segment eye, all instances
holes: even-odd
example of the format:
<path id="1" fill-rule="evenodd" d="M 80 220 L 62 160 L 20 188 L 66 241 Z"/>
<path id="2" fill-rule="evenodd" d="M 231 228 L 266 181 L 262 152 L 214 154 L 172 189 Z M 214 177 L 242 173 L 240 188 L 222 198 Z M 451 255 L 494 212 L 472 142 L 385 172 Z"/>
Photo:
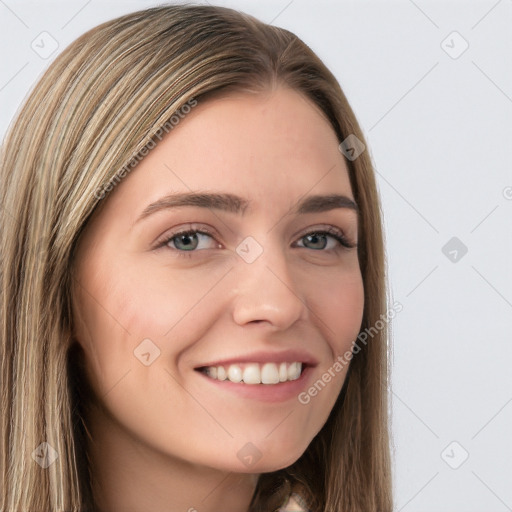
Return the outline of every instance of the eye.
<path id="1" fill-rule="evenodd" d="M 315 250 L 321 250 L 326 249 L 328 242 L 328 238 L 335 241 L 328 250 L 323 252 L 328 252 L 336 249 L 338 244 L 347 249 L 356 247 L 356 244 L 350 242 L 340 230 L 331 227 L 325 230 L 321 230 L 310 232 L 302 236 L 300 240 L 304 241 L 308 244 L 311 244 L 315 247 L 305 247 L 307 248 L 311 248 Z"/>
<path id="2" fill-rule="evenodd" d="M 205 239 L 209 238 L 214 240 L 213 235 L 207 230 L 203 228 L 202 230 L 194 229 L 190 229 L 167 235 L 162 242 L 158 244 L 157 248 L 163 247 L 167 247 L 180 253 L 193 252 L 197 249 L 205 249 L 219 247 L 219 244 L 210 244 L 212 247 L 200 247 L 201 242 L 205 242 Z"/>

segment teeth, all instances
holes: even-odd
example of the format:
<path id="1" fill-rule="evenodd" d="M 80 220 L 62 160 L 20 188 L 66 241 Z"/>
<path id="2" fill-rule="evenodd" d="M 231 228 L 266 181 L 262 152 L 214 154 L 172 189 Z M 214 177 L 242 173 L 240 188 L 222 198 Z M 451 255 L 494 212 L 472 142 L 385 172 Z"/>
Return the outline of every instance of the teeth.
<path id="1" fill-rule="evenodd" d="M 218 366 L 220 367 L 210 367 L 208 370 L 210 371 L 216 368 L 217 372 L 217 379 L 222 381 L 227 379 L 227 374 L 225 368 L 222 366 Z M 215 377 L 213 374 L 209 373 L 209 374 L 212 378 L 216 378 Z"/>
<path id="2" fill-rule="evenodd" d="M 242 381 L 242 371 L 239 365 L 230 365 L 228 368 L 227 374 L 228 378 L 231 382 L 237 382 L 237 383 Z"/>
<path id="3" fill-rule="evenodd" d="M 288 379 L 288 375 L 287 364 L 285 363 L 281 363 L 279 367 L 279 378 L 280 382 L 284 382 Z"/>
<path id="4" fill-rule="evenodd" d="M 266 363 L 262 365 L 257 363 L 232 364 L 226 367 L 222 366 L 214 366 L 206 368 L 205 372 L 210 378 L 221 381 L 226 380 L 237 383 L 242 382 L 246 384 L 265 384 L 270 385 L 282 382 L 297 380 L 300 376 L 302 371 L 302 363 L 298 362 L 294 362 L 288 363 L 284 362 L 279 364 L 273 363 Z"/>
<path id="5" fill-rule="evenodd" d="M 288 368 L 288 380 L 295 380 L 299 378 L 301 373 L 301 363 L 299 363 L 293 362 Z"/>
<path id="6" fill-rule="evenodd" d="M 266 384 L 275 384 L 279 382 L 279 371 L 277 365 L 273 363 L 265 363 L 261 369 L 261 383 Z"/>
<path id="7" fill-rule="evenodd" d="M 254 363 L 255 364 L 248 364 L 245 368 L 243 372 L 243 382 L 247 384 L 260 384 L 261 380 L 260 379 L 260 369 L 258 364 Z"/>

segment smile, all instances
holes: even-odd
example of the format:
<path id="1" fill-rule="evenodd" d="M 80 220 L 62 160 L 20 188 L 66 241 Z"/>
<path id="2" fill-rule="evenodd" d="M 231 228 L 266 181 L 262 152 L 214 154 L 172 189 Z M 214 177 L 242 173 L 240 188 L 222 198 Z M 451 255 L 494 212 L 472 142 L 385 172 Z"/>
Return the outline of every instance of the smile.
<path id="1" fill-rule="evenodd" d="M 212 366 L 205 367 L 198 369 L 212 379 L 222 381 L 226 380 L 236 383 L 242 383 L 251 385 L 260 384 L 264 384 L 271 385 L 299 379 L 301 375 L 303 367 L 302 362 L 293 362 L 269 363 L 238 363 L 226 365 Z"/>

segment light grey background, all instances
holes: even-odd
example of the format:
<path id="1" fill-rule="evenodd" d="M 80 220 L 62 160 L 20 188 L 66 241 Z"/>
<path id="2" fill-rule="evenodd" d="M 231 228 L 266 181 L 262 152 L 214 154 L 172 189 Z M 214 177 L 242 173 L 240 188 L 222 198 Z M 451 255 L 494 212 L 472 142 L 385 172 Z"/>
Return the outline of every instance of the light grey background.
<path id="1" fill-rule="evenodd" d="M 335 1 L 278 0 L 274 1 L 220 0 L 212 3 L 233 7 L 293 31 L 315 50 L 337 77 L 365 132 L 377 171 L 386 228 L 390 299 L 402 302 L 403 310 L 393 319 L 392 411 L 393 415 L 395 510 L 407 512 L 512 511 L 512 333 L 512 0 L 440 2 L 422 0 L 382 1 Z M 159 4 L 151 1 L 127 1 L 73 0 L 55 2 L 0 0 L 1 73 L 0 78 L 0 129 L 2 136 L 25 96 L 51 60 L 74 39 L 92 26 L 127 12 Z M 47 56 L 53 45 L 58 44 L 57 52 Z"/>

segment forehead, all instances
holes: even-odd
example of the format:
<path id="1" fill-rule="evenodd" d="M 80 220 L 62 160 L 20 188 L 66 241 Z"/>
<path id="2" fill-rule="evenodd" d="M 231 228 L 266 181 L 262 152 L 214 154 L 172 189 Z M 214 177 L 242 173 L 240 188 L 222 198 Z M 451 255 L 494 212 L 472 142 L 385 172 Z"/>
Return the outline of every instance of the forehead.
<path id="1" fill-rule="evenodd" d="M 338 150 L 338 141 L 333 128 L 316 105 L 294 90 L 282 88 L 260 94 L 232 94 L 198 103 L 144 158 L 137 166 L 116 188 L 108 201 L 113 206 L 119 202 L 128 203 L 140 212 L 146 205 L 169 192 L 211 191 L 236 194 L 248 198 L 251 204 L 251 210 L 269 207 L 284 203 L 289 205 L 305 194 L 351 194 L 348 171 L 344 158 Z"/>

